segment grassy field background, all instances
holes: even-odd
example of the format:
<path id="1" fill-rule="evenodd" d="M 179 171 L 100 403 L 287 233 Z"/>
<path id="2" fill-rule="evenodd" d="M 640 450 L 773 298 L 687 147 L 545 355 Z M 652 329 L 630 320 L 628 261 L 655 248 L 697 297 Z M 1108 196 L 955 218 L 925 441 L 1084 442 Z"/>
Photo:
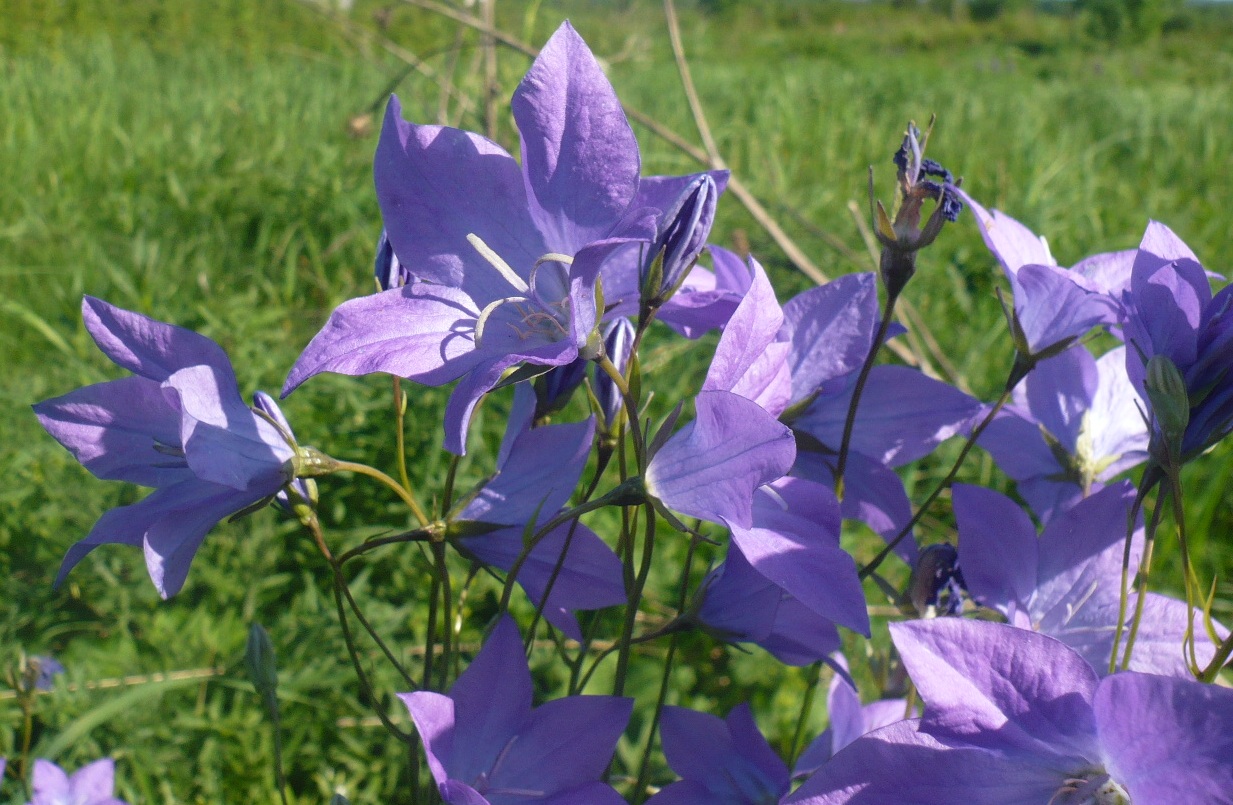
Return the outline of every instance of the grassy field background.
<path id="1" fill-rule="evenodd" d="M 159 602 L 138 552 L 104 547 L 81 564 L 58 592 L 50 586 L 63 553 L 108 508 L 139 499 L 138 489 L 95 481 L 38 427 L 29 404 L 121 373 L 96 351 L 80 324 L 80 298 L 87 293 L 208 334 L 231 354 L 243 391 L 278 389 L 294 359 L 336 304 L 371 289 L 371 250 L 381 227 L 369 169 L 375 138 L 362 124 L 395 85 L 409 118 L 481 129 L 476 35 L 436 15 L 404 5 L 358 1 L 345 27 L 292 0 L 86 2 L 82 0 L 0 0 L 0 346 L 8 367 L 0 387 L 0 590 L 0 666 L 15 667 L 19 654 L 54 654 L 69 670 L 39 701 L 32 753 L 74 768 L 103 754 L 118 758 L 119 795 L 135 803 L 272 802 L 271 737 L 241 662 L 249 622 L 269 628 L 280 657 L 287 766 L 293 802 L 325 802 L 336 788 L 358 802 L 408 802 L 409 778 L 401 751 L 368 717 L 345 659 L 324 565 L 297 525 L 269 510 L 213 531 L 178 597 Z M 1046 235 L 1060 263 L 1136 244 L 1149 218 L 1170 224 L 1212 270 L 1227 275 L 1233 248 L 1228 133 L 1233 127 L 1233 17 L 1218 9 L 1190 9 L 1147 41 L 1113 43 L 1091 36 L 1081 19 L 1021 10 L 983 23 L 917 8 L 786 2 L 731 4 L 717 12 L 682 3 L 682 25 L 698 91 L 724 158 L 812 259 L 832 276 L 871 267 L 847 204 L 864 204 L 867 165 L 875 165 L 880 195 L 891 197 L 892 154 L 906 121 L 939 117 L 930 154 L 965 178 L 965 189 Z M 567 16 L 604 60 L 621 98 L 696 142 L 657 2 L 559 2 L 498 3 L 500 26 L 536 46 Z M 986 400 L 997 394 L 1011 346 L 993 294 L 1000 278 L 968 215 L 926 254 L 908 294 L 961 382 Z M 748 697 L 778 745 L 788 743 L 805 678 L 758 653 L 744 654 L 692 638 L 675 680 L 680 703 L 723 710 Z M 391 468 L 389 379 L 321 376 L 291 397 L 285 408 L 301 440 L 335 454 Z M 429 564 L 418 552 L 386 553 L 357 574 L 354 587 L 377 626 L 412 659 L 423 635 Z M 1188 515 L 1203 579 L 1221 578 L 1219 613 L 1233 619 L 1229 448 L 1225 445 L 1188 469 Z M 370 484 L 323 481 L 323 517 L 338 545 L 403 525 L 405 516 Z M 439 422 L 446 391 L 415 388 L 408 448 L 413 479 L 429 498 L 443 483 Z M 782 299 L 810 284 L 733 198 L 726 198 L 713 240 L 725 245 L 746 241 L 771 272 Z M 650 364 L 667 400 L 693 393 L 714 338 L 685 352 L 666 341 Z M 637 125 L 646 173 L 682 173 L 700 166 Z M 497 399 L 477 421 L 482 445 L 461 467 L 464 482 L 486 474 L 505 402 Z M 11 693 L 0 687 L 0 757 L 19 754 L 22 716 Z M 382 39 L 396 43 L 455 81 L 451 95 L 383 50 Z M 481 580 L 468 598 L 468 623 L 483 624 L 500 590 Z M 660 670 L 651 661 L 635 667 L 630 689 L 649 707 Z M 527 58 L 501 51 L 502 98 L 527 68 Z M 904 475 L 921 498 L 943 463 L 936 459 Z M 965 470 L 966 479 L 1005 485 L 988 459 L 978 455 Z M 922 534 L 930 542 L 949 536 L 944 506 Z M 11 777 L 0 786 L 0 802 L 25 802 L 26 791 Z M 537 682 L 545 693 L 562 684 L 544 656 Z M 676 571 L 667 560 L 651 582 L 666 597 Z M 515 131 L 503 110 L 498 136 L 513 149 Z M 399 690 L 394 678 L 377 673 L 382 692 Z M 810 729 L 826 724 L 819 706 Z"/>

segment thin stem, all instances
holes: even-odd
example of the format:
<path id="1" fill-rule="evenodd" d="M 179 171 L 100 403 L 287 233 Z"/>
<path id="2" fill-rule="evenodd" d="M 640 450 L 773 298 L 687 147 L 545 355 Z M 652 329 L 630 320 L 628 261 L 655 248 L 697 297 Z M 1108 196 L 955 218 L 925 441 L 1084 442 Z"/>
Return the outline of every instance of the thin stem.
<path id="1" fill-rule="evenodd" d="M 441 682 L 443 689 L 446 682 L 449 670 L 452 641 L 453 620 L 451 607 L 453 598 L 450 575 L 446 561 L 445 544 L 440 542 L 433 542 L 432 547 L 435 562 L 436 572 L 441 580 L 440 589 L 443 609 L 442 618 L 443 631 L 441 652 L 442 674 Z"/>
<path id="2" fill-rule="evenodd" d="M 412 542 L 425 542 L 433 540 L 433 534 L 424 528 L 383 537 L 370 539 L 360 545 L 341 554 L 338 558 L 339 565 L 345 565 L 347 561 L 358 557 L 380 547 L 393 544 Z"/>
<path id="3" fill-rule="evenodd" d="M 838 498 L 843 499 L 843 482 L 857 410 L 863 391 L 894 316 L 894 308 L 899 292 L 889 290 L 877 332 L 863 363 L 854 388 L 847 412 L 835 470 L 835 491 Z"/>
<path id="4" fill-rule="evenodd" d="M 432 690 L 433 655 L 435 648 L 436 633 L 441 583 L 441 578 L 439 573 L 434 572 L 429 597 L 429 609 L 425 639 L 425 647 L 423 663 L 422 686 L 424 690 Z"/>
<path id="5" fill-rule="evenodd" d="M 645 506 L 644 538 L 640 566 L 634 585 L 630 592 L 622 638 L 619 642 L 618 661 L 615 677 L 613 696 L 623 696 L 630 654 L 630 647 L 639 605 L 650 568 L 653 554 L 657 519 L 653 505 L 648 502 Z"/>
<path id="6" fill-rule="evenodd" d="M 788 756 L 792 764 L 796 762 L 802 747 L 804 733 L 821 677 L 822 661 L 817 661 L 811 667 L 812 678 L 808 684 L 802 702 L 794 732 Z"/>
<path id="7" fill-rule="evenodd" d="M 1130 576 L 1129 571 L 1135 526 L 1147 495 L 1157 482 L 1153 473 L 1154 464 L 1149 464 L 1140 480 L 1136 495 L 1127 515 L 1126 535 L 1124 541 L 1119 594 L 1119 605 L 1113 645 L 1107 672 L 1112 675 L 1117 669 L 1118 657 L 1127 616 L 1129 597 Z M 1158 500 L 1148 527 L 1149 533 L 1154 533 L 1159 521 L 1160 506 Z"/>
<path id="8" fill-rule="evenodd" d="M 406 399 L 401 387 L 401 377 L 393 375 L 393 388 L 396 423 L 396 454 L 399 477 L 403 487 L 409 494 L 412 489 L 407 469 L 405 446 L 405 421 Z"/>
<path id="9" fill-rule="evenodd" d="M 873 573 L 920 521 L 927 510 L 953 480 L 963 463 L 983 432 L 1009 400 L 1013 387 L 1009 382 L 994 405 L 967 438 L 956 460 L 947 474 L 921 505 L 911 519 L 875 558 L 859 572 L 859 578 L 863 580 Z"/>
<path id="10" fill-rule="evenodd" d="M 1150 574 L 1155 542 L 1164 508 L 1165 498 L 1169 492 L 1166 488 L 1160 487 L 1146 531 L 1144 543 L 1144 550 L 1138 570 L 1138 588 L 1136 592 L 1135 612 L 1132 618 L 1120 670 L 1127 670 L 1141 621 L 1146 599 L 1146 590 Z M 1115 642 L 1114 655 L 1121 643 Z M 1120 633 L 1115 630 L 1115 639 L 1120 638 Z M 1125 614 L 1119 606 L 1119 615 Z"/>
<path id="11" fill-rule="evenodd" d="M 373 467 L 355 462 L 343 461 L 336 461 L 334 471 L 349 471 L 374 478 L 384 484 L 396 493 L 410 509 L 422 527 L 428 526 L 430 522 L 418 503 L 409 491 L 387 474 Z"/>
<path id="12" fill-rule="evenodd" d="M 1184 645 L 1188 651 L 1192 673 L 1197 676 L 1201 674 L 1196 654 L 1196 646 L 1194 632 L 1194 588 L 1185 523 L 1185 516 L 1183 504 L 1183 493 L 1178 472 L 1174 471 L 1169 473 L 1174 520 L 1178 532 L 1179 548 L 1181 557 L 1188 617 Z"/>
<path id="13" fill-rule="evenodd" d="M 647 461 L 645 435 L 642 430 L 639 418 L 638 401 L 633 398 L 627 380 L 607 355 L 596 360 L 597 365 L 606 373 L 620 391 L 635 449 L 635 456 L 640 474 L 645 471 Z"/>
<path id="14" fill-rule="evenodd" d="M 635 805 L 640 805 L 645 799 L 645 793 L 650 772 L 649 761 L 655 742 L 655 737 L 666 700 L 671 678 L 671 673 L 680 632 L 675 630 L 671 636 L 665 660 L 660 686 L 648 736 L 639 767 L 639 771 L 633 791 Z M 688 589 L 694 555 L 698 541 L 697 537 L 691 537 L 681 577 L 681 583 L 678 598 L 678 613 L 683 612 L 688 596 Z"/>

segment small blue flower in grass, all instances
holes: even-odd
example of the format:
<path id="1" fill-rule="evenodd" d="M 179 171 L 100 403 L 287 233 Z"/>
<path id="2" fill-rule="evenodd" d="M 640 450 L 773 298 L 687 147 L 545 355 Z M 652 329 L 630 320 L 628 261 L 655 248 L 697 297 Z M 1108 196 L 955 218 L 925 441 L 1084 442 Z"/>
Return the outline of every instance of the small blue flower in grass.
<path id="1" fill-rule="evenodd" d="M 33 799 L 26 805 L 126 805 L 114 796 L 114 763 L 110 758 L 92 762 L 68 776 L 56 763 L 39 758 L 34 764 L 32 779 Z"/>
<path id="2" fill-rule="evenodd" d="M 120 543 L 142 547 L 153 583 L 164 598 L 181 589 L 193 557 L 206 533 L 224 518 L 269 501 L 295 478 L 298 452 L 286 427 L 243 404 L 229 359 L 218 344 L 202 335 L 86 297 L 82 308 L 86 327 L 102 351 L 114 362 L 134 375 L 86 387 L 33 406 L 41 425 L 97 477 L 155 487 L 144 500 L 106 512 L 85 538 L 69 549 L 57 578 L 58 585 L 75 565 L 99 544 Z"/>
<path id="3" fill-rule="evenodd" d="M 482 649 L 454 684 L 448 695 L 430 692 L 398 694 L 408 708 L 423 742 L 429 767 L 443 800 L 451 805 L 524 805 L 541 802 L 557 805 L 623 805 L 624 800 L 601 779 L 632 711 L 633 699 L 608 696 L 569 696 L 532 708 L 532 682 L 518 629 L 507 617 L 499 622 Z"/>
<path id="4" fill-rule="evenodd" d="M 888 803 L 964 803 L 968 805 L 1179 805 L 1226 802 L 1233 787 L 1233 691 L 1189 680 L 1128 671 L 1101 678 L 1084 659 L 1054 638 L 1001 624 L 945 618 L 890 624 L 891 635 L 924 705 L 923 718 L 904 721 L 866 734 L 838 753 L 787 800 L 794 805 L 881 805 Z"/>

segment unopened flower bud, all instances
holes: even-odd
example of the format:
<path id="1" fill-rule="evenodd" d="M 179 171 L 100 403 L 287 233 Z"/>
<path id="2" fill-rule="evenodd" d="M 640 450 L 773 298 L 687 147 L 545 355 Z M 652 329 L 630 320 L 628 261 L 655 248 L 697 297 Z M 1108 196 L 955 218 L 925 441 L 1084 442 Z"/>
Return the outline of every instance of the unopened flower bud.
<path id="1" fill-rule="evenodd" d="M 538 422 L 552 416 L 567 405 L 573 393 L 582 383 L 586 374 L 587 360 L 576 360 L 562 366 L 554 367 L 534 380 L 533 386 L 536 398 L 534 421 Z"/>
<path id="2" fill-rule="evenodd" d="M 684 190 L 671 207 L 663 213 L 657 234 L 645 259 L 641 274 L 641 294 L 644 307 L 660 307 L 674 294 L 696 262 L 708 239 L 714 220 L 719 193 L 714 180 L 708 173 L 694 179 Z"/>
<path id="3" fill-rule="evenodd" d="M 382 290 L 388 290 L 401 287 L 410 283 L 412 278 L 409 272 L 402 265 L 394 251 L 386 230 L 383 229 L 377 245 L 374 263 L 374 272 L 378 287 Z"/>
<path id="4" fill-rule="evenodd" d="M 245 662 L 250 678 L 257 692 L 262 698 L 268 712 L 273 716 L 277 711 L 277 673 L 276 660 L 272 642 L 266 630 L 260 624 L 254 623 L 250 626 L 245 655 Z"/>
<path id="5" fill-rule="evenodd" d="M 620 317 L 606 325 L 604 336 L 605 352 L 616 368 L 623 374 L 628 364 L 635 334 L 634 327 L 628 318 Z M 603 417 L 602 430 L 611 431 L 617 422 L 623 403 L 620 391 L 610 377 L 596 366 L 594 380 L 594 391 Z"/>
<path id="6" fill-rule="evenodd" d="M 1165 448 L 1170 456 L 1178 458 L 1186 429 L 1189 423 L 1190 407 L 1189 398 L 1184 379 L 1174 362 L 1164 354 L 1158 354 L 1149 359 L 1146 367 L 1145 388 L 1152 410 L 1152 414 L 1165 441 Z"/>

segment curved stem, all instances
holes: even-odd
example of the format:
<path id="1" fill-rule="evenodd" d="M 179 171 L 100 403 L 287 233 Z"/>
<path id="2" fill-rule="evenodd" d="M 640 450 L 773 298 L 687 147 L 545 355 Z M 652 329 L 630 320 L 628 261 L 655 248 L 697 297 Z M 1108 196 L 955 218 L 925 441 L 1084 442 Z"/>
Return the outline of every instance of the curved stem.
<path id="1" fill-rule="evenodd" d="M 401 388 L 401 377 L 393 375 L 393 390 L 395 410 L 396 426 L 395 434 L 396 438 L 396 460 L 400 480 L 404 489 L 410 492 L 411 486 L 407 469 L 405 447 L 405 422 L 406 398 Z"/>
<path id="2" fill-rule="evenodd" d="M 835 478 L 835 489 L 838 499 L 843 500 L 843 480 L 858 406 L 870 373 L 893 319 L 894 308 L 899 292 L 889 290 L 879 327 L 860 370 L 852 395 L 847 412 L 836 465 Z"/>
<path id="3" fill-rule="evenodd" d="M 972 431 L 965 442 L 956 460 L 947 474 L 921 505 L 911 519 L 870 563 L 860 570 L 859 578 L 863 580 L 873 573 L 920 521 L 924 514 L 945 488 L 951 483 L 982 433 L 993 420 L 1009 399 L 1013 387 L 1008 384 L 994 405 L 982 420 Z"/>
<path id="4" fill-rule="evenodd" d="M 374 478 L 393 490 L 410 509 L 422 527 L 429 525 L 429 520 L 411 493 L 394 479 L 385 473 L 373 467 L 360 463 L 345 461 L 337 461 L 333 471 L 348 471 Z"/>
<path id="5" fill-rule="evenodd" d="M 633 398 L 628 382 L 624 376 L 607 355 L 596 360 L 597 365 L 604 371 L 620 391 L 635 449 L 635 456 L 640 474 L 645 471 L 647 461 L 645 435 L 642 430 L 639 420 L 638 401 Z"/>
<path id="6" fill-rule="evenodd" d="M 393 544 L 412 542 L 421 542 L 432 541 L 433 537 L 432 533 L 425 529 L 418 529 L 385 537 L 373 538 L 341 554 L 337 559 L 340 566 L 351 560 L 377 548 Z"/>
<path id="7" fill-rule="evenodd" d="M 1151 466 L 1142 478 L 1134 501 L 1128 515 L 1127 532 L 1124 544 L 1118 615 L 1108 673 L 1114 673 L 1118 668 L 1118 654 L 1122 647 L 1122 638 L 1127 620 L 1130 582 L 1129 571 L 1135 522 L 1149 491 L 1157 486 L 1156 481 L 1149 481 Z M 1157 498 L 1145 530 L 1145 551 L 1137 571 L 1141 581 L 1145 584 L 1151 561 L 1151 550 L 1163 511 L 1159 490 Z M 1123 670 L 1129 662 L 1144 604 L 1144 597 L 1141 590 L 1136 601 L 1136 611 L 1123 657 Z"/>

